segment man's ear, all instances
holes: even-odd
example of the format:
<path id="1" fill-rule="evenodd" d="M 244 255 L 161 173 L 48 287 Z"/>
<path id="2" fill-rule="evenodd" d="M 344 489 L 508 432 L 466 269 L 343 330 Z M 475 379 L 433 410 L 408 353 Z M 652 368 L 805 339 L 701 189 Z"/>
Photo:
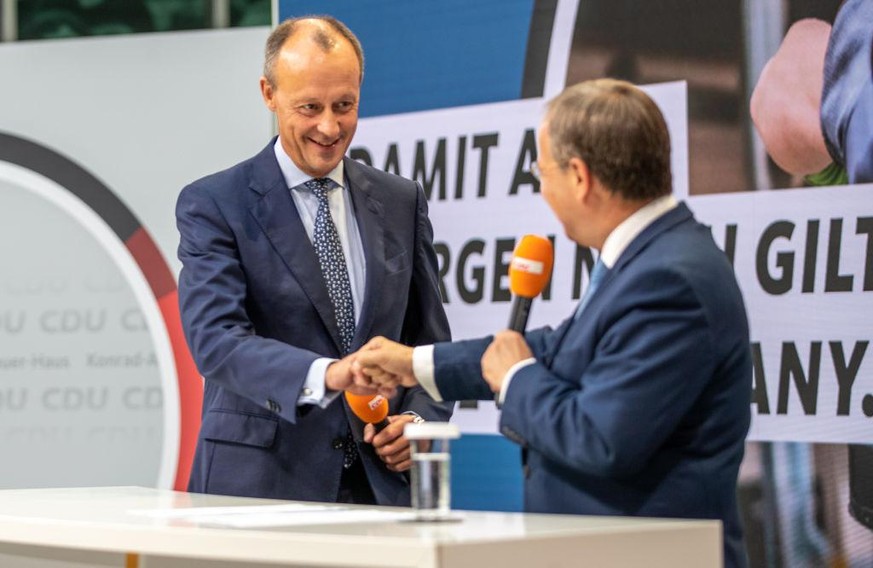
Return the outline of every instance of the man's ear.
<path id="1" fill-rule="evenodd" d="M 567 168 L 570 175 L 570 180 L 574 195 L 579 202 L 585 202 L 589 197 L 591 192 L 592 180 L 590 171 L 587 165 L 581 158 L 575 157 L 571 157 L 568 162 Z"/>
<path id="2" fill-rule="evenodd" d="M 260 79 L 260 87 L 262 96 L 266 106 L 270 111 L 274 112 L 276 111 L 275 90 L 266 77 L 262 76 Z"/>

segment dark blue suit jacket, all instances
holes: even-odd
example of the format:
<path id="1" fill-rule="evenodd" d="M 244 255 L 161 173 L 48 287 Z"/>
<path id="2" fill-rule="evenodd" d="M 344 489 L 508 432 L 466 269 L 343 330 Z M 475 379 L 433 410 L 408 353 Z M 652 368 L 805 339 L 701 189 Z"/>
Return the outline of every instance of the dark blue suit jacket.
<path id="1" fill-rule="evenodd" d="M 697 223 L 683 203 L 648 226 L 628 247 L 602 281 L 578 321 L 571 318 L 555 330 L 541 329 L 525 335 L 538 361 L 518 372 L 508 387 L 500 423 L 502 433 L 526 449 L 525 509 L 535 512 L 720 519 L 724 525 L 726 567 L 745 567 L 746 561 L 735 493 L 737 476 L 750 419 L 751 375 L 752 370 L 747 317 L 733 271 L 724 253 L 716 247 L 707 228 Z M 436 345 L 434 354 L 437 388 L 446 400 L 493 397 L 481 376 L 479 361 L 489 340 Z"/>
<path id="2" fill-rule="evenodd" d="M 325 408 L 297 404 L 309 366 L 316 358 L 341 356 L 339 330 L 317 259 L 276 160 L 272 142 L 256 156 L 229 169 L 194 182 L 180 192 L 176 214 L 180 236 L 179 256 L 183 264 L 178 288 L 185 336 L 205 383 L 202 423 L 189 486 L 190 491 L 222 494 L 331 502 L 337 499 L 344 451 L 337 447 L 350 426 L 360 441 L 363 425 L 348 409 L 342 396 Z M 449 339 L 449 331 L 437 285 L 437 265 L 425 196 L 418 184 L 347 159 L 344 166 L 366 257 L 365 297 L 352 348 L 357 348 L 376 334 L 413 345 Z M 387 470 L 368 444 L 358 443 L 361 458 L 379 505 L 408 505 L 410 498 L 407 476 Z M 412 411 L 429 420 L 448 420 L 451 408 L 434 402 L 422 389 L 403 390 L 391 402 L 391 414 Z"/>

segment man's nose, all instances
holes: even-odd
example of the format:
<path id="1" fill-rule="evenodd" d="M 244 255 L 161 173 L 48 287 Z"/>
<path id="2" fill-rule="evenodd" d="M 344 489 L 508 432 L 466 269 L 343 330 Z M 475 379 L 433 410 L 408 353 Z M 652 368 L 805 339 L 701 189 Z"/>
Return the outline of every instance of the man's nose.
<path id="1" fill-rule="evenodd" d="M 339 119 L 338 115 L 331 110 L 325 110 L 321 116 L 318 125 L 318 132 L 323 135 L 331 141 L 338 137 L 340 130 Z"/>

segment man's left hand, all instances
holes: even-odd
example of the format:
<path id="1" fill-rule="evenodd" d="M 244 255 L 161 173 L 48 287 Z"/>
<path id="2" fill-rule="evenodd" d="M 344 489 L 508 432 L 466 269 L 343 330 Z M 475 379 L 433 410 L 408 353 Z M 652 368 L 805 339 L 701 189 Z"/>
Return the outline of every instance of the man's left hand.
<path id="1" fill-rule="evenodd" d="M 509 369 L 519 362 L 534 356 L 522 335 L 517 332 L 506 330 L 495 335 L 494 339 L 485 352 L 481 360 L 481 367 L 483 376 L 493 392 L 498 393 Z"/>
<path id="2" fill-rule="evenodd" d="M 376 453 L 390 471 L 401 472 L 408 470 L 411 466 L 411 451 L 409 442 L 403 434 L 403 430 L 406 424 L 412 422 L 415 416 L 406 414 L 388 416 L 390 424 L 377 434 L 372 424 L 366 424 L 364 431 L 364 442 L 372 444 Z"/>

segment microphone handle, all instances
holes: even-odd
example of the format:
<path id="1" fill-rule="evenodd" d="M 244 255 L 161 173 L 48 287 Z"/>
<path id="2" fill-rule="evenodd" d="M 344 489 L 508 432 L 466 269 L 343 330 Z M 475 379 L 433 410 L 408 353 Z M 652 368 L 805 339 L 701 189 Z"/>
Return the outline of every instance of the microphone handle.
<path id="1" fill-rule="evenodd" d="M 532 304 L 532 298 L 517 296 L 514 299 L 508 329 L 521 333 L 525 331 Z"/>
<path id="2" fill-rule="evenodd" d="M 532 298 L 528 298 L 519 296 L 515 296 L 513 302 L 508 328 L 509 329 L 523 334 L 525 331 L 532 304 Z M 496 393 L 494 399 L 496 404 L 498 402 L 499 394 Z"/>
<path id="3" fill-rule="evenodd" d="M 386 417 L 379 422 L 377 423 L 373 423 L 375 430 L 377 434 L 386 428 L 390 423 Z"/>

